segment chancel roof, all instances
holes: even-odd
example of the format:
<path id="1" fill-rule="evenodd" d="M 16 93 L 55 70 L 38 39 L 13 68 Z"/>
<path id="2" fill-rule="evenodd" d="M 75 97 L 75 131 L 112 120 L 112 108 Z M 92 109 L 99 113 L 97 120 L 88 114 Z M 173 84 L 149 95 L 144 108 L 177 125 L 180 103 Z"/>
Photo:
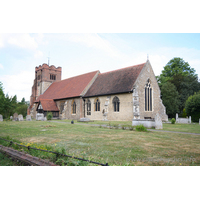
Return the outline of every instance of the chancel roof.
<path id="1" fill-rule="evenodd" d="M 120 69 L 104 73 L 100 73 L 95 81 L 89 89 L 84 96 L 85 97 L 89 97 L 96 96 L 113 94 L 129 92 L 132 91 L 133 87 L 134 84 L 136 80 L 142 69 L 146 63 L 144 63 L 142 64 L 136 65 Z"/>

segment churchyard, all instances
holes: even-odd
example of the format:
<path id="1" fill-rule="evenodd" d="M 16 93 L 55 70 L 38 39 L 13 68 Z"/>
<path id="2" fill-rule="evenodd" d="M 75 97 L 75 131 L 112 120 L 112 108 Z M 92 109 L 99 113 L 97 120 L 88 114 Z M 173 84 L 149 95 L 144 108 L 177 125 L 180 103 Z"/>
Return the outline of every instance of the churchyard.
<path id="1" fill-rule="evenodd" d="M 68 155 L 85 158 L 86 159 L 102 163 L 107 163 L 111 166 L 183 166 L 200 165 L 200 135 L 166 132 L 161 131 L 170 131 L 187 132 L 200 134 L 200 124 L 163 124 L 163 130 L 156 130 L 145 132 L 140 132 L 133 130 L 123 130 L 119 127 L 123 126 L 131 125 L 131 122 L 109 122 L 97 121 L 85 123 L 74 121 L 74 124 L 70 124 L 69 120 L 58 121 L 53 122 L 45 121 L 4 121 L 0 123 L 0 137 L 9 139 L 24 145 L 30 146 L 43 149 L 47 149 L 61 152 L 64 151 Z M 55 156 L 48 153 L 37 153 L 38 157 L 44 158 L 55 161 Z M 68 162 L 61 158 L 60 159 L 58 164 L 64 165 Z M 115 128 L 104 128 L 102 124 L 113 125 Z M 79 165 L 93 165 L 95 164 L 81 162 L 83 163 Z M 101 126 L 94 126 L 95 123 Z M 116 126 L 117 123 L 121 126 Z M 1 139 L 0 144 L 2 144 Z"/>

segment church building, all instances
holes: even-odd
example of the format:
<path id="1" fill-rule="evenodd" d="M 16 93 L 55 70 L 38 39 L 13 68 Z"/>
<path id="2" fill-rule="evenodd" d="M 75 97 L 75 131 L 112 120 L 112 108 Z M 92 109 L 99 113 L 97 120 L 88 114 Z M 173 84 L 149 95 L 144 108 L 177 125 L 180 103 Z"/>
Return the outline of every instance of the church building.
<path id="1" fill-rule="evenodd" d="M 35 77 L 32 89 L 32 94 L 30 98 L 30 106 L 28 109 L 28 113 L 35 119 L 37 113 L 42 113 L 46 116 L 47 112 L 52 112 L 54 118 L 63 119 L 78 120 L 82 118 L 88 118 L 91 120 L 127 121 L 132 121 L 132 119 L 154 119 L 157 113 L 160 115 L 163 121 L 168 121 L 168 117 L 166 114 L 166 110 L 160 97 L 160 90 L 156 78 L 149 60 L 144 63 L 103 73 L 99 71 L 95 71 L 63 80 L 61 80 L 61 67 L 49 66 L 46 64 L 35 68 Z"/>

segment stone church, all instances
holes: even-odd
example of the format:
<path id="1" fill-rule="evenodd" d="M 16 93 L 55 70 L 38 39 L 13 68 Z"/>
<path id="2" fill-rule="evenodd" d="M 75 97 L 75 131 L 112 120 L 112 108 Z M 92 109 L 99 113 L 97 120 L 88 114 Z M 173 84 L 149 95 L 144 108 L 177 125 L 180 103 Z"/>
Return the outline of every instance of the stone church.
<path id="1" fill-rule="evenodd" d="M 148 60 L 144 63 L 103 73 L 99 71 L 95 71 L 63 80 L 61 80 L 61 75 L 62 71 L 61 67 L 49 66 L 46 63 L 35 68 L 35 77 L 32 89 L 32 94 L 30 98 L 30 106 L 28 109 L 28 113 L 35 119 L 37 113 L 42 113 L 46 116 L 47 112 L 52 112 L 54 118 L 63 119 L 78 120 L 81 118 L 88 118 L 91 120 L 127 121 L 132 121 L 132 119 L 154 119 L 157 113 L 160 115 L 163 121 L 168 121 L 168 117 L 166 114 L 166 110 L 160 97 L 160 90 L 150 62 Z"/>

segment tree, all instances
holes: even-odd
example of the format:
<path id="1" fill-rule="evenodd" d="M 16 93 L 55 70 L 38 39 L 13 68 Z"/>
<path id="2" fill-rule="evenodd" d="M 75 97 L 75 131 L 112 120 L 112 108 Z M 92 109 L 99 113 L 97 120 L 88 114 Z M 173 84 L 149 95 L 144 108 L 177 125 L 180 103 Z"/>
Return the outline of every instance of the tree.
<path id="1" fill-rule="evenodd" d="M 164 68 L 164 69 L 160 75 L 156 77 L 161 90 L 162 95 L 164 95 L 163 86 L 165 84 L 169 82 L 173 84 L 175 87 L 178 93 L 178 100 L 179 98 L 178 108 L 177 112 L 181 114 L 182 113 L 185 106 L 186 101 L 189 96 L 194 94 L 194 92 L 198 92 L 200 89 L 200 84 L 198 80 L 198 75 L 196 74 L 194 69 L 190 67 L 190 65 L 181 58 L 176 57 L 172 59 L 168 62 Z M 165 105 L 165 101 L 163 101 L 164 106 L 168 106 L 170 105 Z M 173 99 L 173 95 L 172 97 L 172 101 Z"/>
<path id="2" fill-rule="evenodd" d="M 193 122 L 198 122 L 200 117 L 200 91 L 197 93 L 196 93 L 188 98 L 185 105 L 185 108 L 188 115 L 191 116 Z"/>
<path id="3" fill-rule="evenodd" d="M 177 91 L 175 86 L 171 83 L 169 82 L 165 82 L 167 83 L 163 84 L 161 93 L 162 97 L 163 104 L 164 104 L 166 108 L 166 112 L 167 114 L 170 118 L 175 117 L 176 113 L 178 112 L 179 104 L 179 95 Z"/>

